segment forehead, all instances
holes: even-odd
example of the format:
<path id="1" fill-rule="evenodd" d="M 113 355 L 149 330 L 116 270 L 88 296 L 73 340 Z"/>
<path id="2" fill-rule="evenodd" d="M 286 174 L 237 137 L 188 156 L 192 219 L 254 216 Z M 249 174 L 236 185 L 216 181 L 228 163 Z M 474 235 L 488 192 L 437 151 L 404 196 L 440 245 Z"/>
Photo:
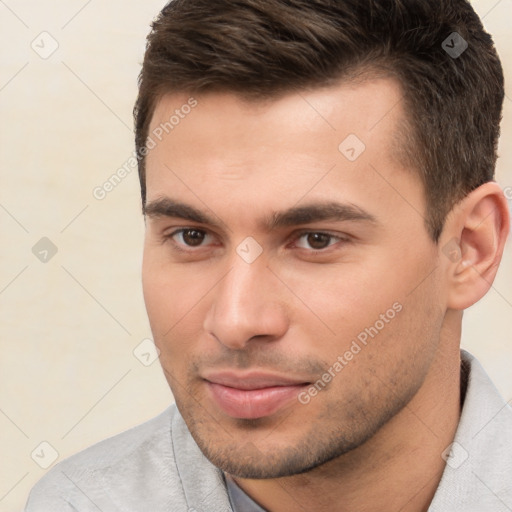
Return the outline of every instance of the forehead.
<path id="1" fill-rule="evenodd" d="M 287 127 L 287 134 L 292 135 L 306 131 L 312 135 L 319 124 L 341 133 L 347 129 L 365 136 L 384 121 L 384 129 L 377 132 L 388 132 L 395 122 L 404 118 L 401 87 L 398 81 L 392 78 L 368 78 L 357 81 L 341 81 L 338 85 L 291 93 L 263 100 L 247 100 L 234 93 L 226 92 L 210 92 L 202 94 L 173 93 L 162 96 L 156 103 L 149 129 L 149 135 L 159 132 L 163 138 L 172 133 L 175 139 L 177 134 L 187 131 L 187 127 L 195 131 L 195 135 L 207 134 L 208 129 L 220 129 L 229 136 L 230 129 L 236 132 L 239 125 L 243 125 L 262 135 L 263 131 L 273 136 L 269 131 L 274 127 Z"/>
<path id="2" fill-rule="evenodd" d="M 149 131 L 153 146 L 146 159 L 148 200 L 171 194 L 185 197 L 197 206 L 207 201 L 230 201 L 231 207 L 247 211 L 248 205 L 275 208 L 277 202 L 291 206 L 302 200 L 344 200 L 353 204 L 367 203 L 379 199 L 404 194 L 410 195 L 408 188 L 422 188 L 416 175 L 402 165 L 398 157 L 397 128 L 405 118 L 400 85 L 395 80 L 382 78 L 358 83 L 344 83 L 334 86 L 286 95 L 274 100 L 248 102 L 231 93 L 209 93 L 200 95 L 170 94 L 162 97 L 156 106 Z"/>

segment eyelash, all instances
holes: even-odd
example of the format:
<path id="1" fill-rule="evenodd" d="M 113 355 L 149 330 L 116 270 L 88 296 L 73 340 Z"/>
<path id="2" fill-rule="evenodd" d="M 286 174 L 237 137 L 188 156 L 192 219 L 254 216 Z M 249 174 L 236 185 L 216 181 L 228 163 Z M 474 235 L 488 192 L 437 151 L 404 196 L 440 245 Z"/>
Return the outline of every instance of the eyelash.
<path id="1" fill-rule="evenodd" d="M 203 233 L 207 236 L 213 236 L 205 230 L 193 227 L 189 227 L 187 228 L 180 228 L 164 236 L 164 242 L 171 242 L 176 250 L 185 253 L 193 253 L 205 246 L 188 246 L 185 244 L 178 243 L 174 241 L 174 237 L 179 234 L 189 231 L 197 231 Z M 307 235 L 315 234 L 327 236 L 338 241 L 328 245 L 324 248 L 320 249 L 310 249 L 298 248 L 301 250 L 305 250 L 312 254 L 326 253 L 330 247 L 340 242 L 346 243 L 350 242 L 349 237 L 344 237 L 327 232 L 321 231 L 302 230 L 293 235 L 293 240 L 296 241 Z M 189 249 L 185 249 L 184 247 L 189 247 Z"/>

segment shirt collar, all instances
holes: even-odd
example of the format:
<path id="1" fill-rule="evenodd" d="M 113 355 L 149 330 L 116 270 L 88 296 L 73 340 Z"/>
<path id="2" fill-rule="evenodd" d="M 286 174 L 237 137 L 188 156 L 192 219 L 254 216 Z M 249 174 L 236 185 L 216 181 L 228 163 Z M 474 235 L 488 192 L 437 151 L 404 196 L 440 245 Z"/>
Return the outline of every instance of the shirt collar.
<path id="1" fill-rule="evenodd" d="M 226 481 L 228 494 L 231 505 L 234 512 L 267 512 L 253 500 L 240 488 L 229 474 L 225 473 L 224 474 Z"/>

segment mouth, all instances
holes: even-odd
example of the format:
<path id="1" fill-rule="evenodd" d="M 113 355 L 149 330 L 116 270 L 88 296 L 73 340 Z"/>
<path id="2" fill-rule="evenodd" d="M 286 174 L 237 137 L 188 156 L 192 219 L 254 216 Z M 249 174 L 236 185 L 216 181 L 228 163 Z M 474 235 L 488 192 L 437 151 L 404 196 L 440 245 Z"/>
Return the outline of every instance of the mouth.
<path id="1" fill-rule="evenodd" d="M 293 379 L 280 375 L 260 373 L 245 373 L 221 372 L 209 374 L 203 377 L 209 391 L 209 395 L 213 401 L 224 413 L 233 418 L 244 419 L 254 419 L 266 417 L 276 413 L 296 398 L 301 391 L 311 383 L 298 379 Z"/>

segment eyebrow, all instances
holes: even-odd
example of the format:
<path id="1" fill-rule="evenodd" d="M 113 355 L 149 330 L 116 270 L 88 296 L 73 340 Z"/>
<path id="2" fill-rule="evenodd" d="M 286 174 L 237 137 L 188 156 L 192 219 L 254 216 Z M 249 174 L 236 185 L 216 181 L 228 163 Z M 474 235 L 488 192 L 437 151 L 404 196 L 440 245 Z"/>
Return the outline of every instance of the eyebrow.
<path id="1" fill-rule="evenodd" d="M 332 202 L 313 203 L 300 206 L 296 206 L 286 210 L 273 212 L 258 223 L 268 231 L 280 228 L 323 221 L 351 221 L 364 222 L 372 224 L 378 224 L 376 217 L 358 206 L 350 203 Z M 179 218 L 198 223 L 216 226 L 224 223 L 216 216 L 197 209 L 187 204 L 165 197 L 148 202 L 143 209 L 144 215 L 151 218 L 168 217 Z"/>
<path id="2" fill-rule="evenodd" d="M 265 224 L 269 230 L 281 227 L 287 227 L 302 224 L 307 224 L 320 221 L 352 221 L 365 222 L 377 224 L 377 220 L 373 215 L 356 205 L 333 202 L 328 202 L 324 203 L 314 203 L 292 208 L 281 212 L 275 212 L 270 216 Z"/>

